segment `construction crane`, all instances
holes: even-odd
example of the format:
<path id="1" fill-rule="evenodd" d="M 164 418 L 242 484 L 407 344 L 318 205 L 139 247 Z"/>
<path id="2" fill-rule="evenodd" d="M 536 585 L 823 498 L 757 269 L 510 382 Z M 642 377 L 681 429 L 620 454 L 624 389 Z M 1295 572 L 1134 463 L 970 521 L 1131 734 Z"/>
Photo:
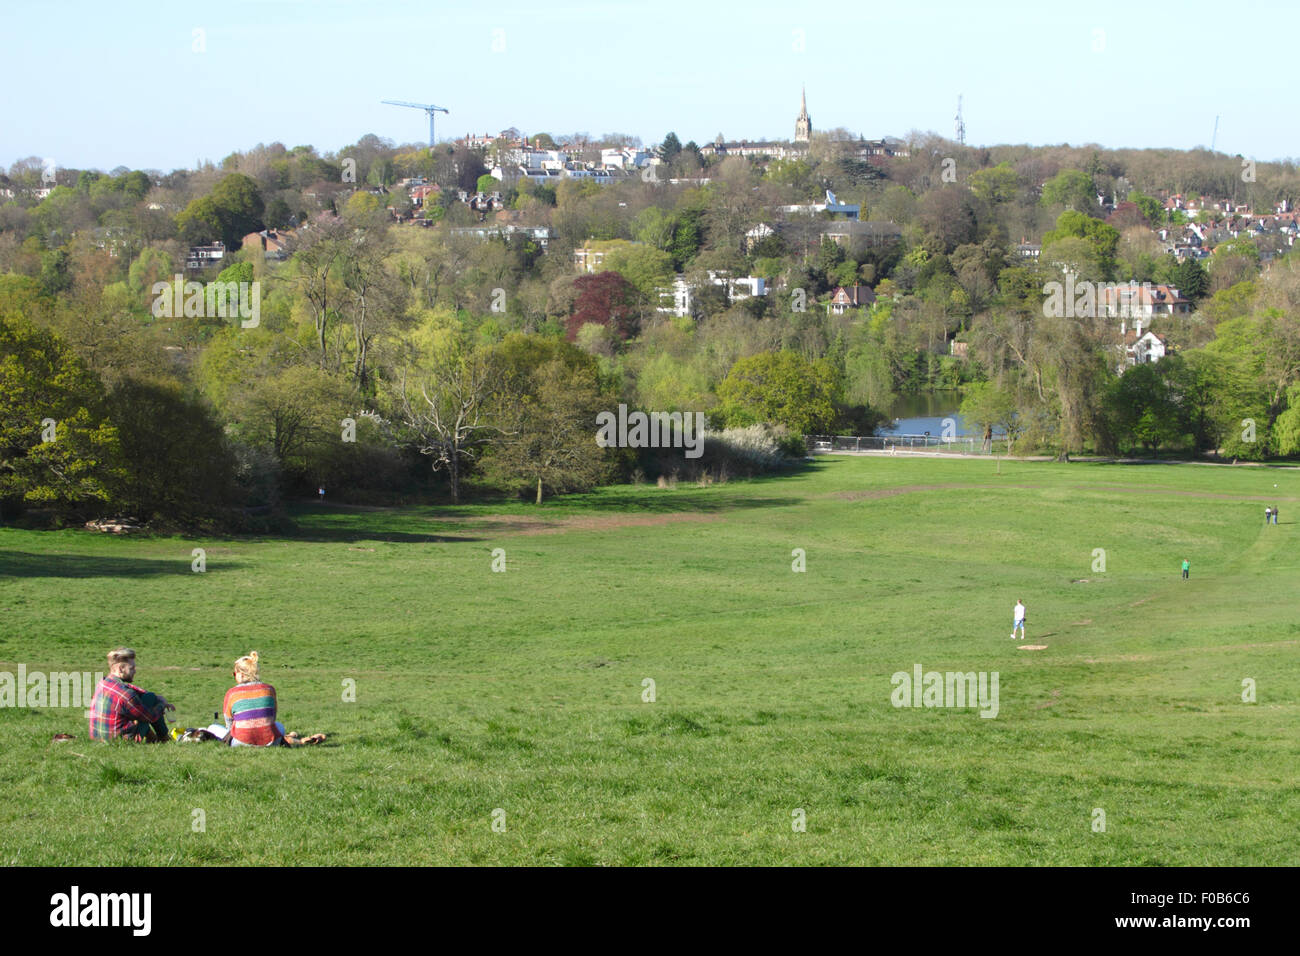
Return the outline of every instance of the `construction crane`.
<path id="1" fill-rule="evenodd" d="M 388 105 L 393 105 L 411 108 L 423 109 L 427 112 L 429 119 L 429 147 L 431 151 L 435 146 L 434 126 L 435 112 L 449 113 L 448 109 L 429 104 L 424 104 L 401 101 L 395 101 L 385 100 L 381 102 Z"/>
<path id="2" fill-rule="evenodd" d="M 957 113 L 955 119 L 955 130 L 957 143 L 960 145 L 965 145 L 965 124 L 962 115 L 962 97 L 960 94 L 958 98 Z"/>

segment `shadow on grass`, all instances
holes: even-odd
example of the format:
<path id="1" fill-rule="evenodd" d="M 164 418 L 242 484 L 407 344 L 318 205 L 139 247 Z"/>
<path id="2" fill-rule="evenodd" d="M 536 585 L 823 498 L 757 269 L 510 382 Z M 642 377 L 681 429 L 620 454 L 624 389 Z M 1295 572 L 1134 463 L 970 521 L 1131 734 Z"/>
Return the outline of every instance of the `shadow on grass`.
<path id="1" fill-rule="evenodd" d="M 39 554 L 20 551 L 0 550 L 0 577 L 51 578 L 132 577 L 174 574 L 194 574 L 188 554 L 174 559 L 129 558 L 76 554 Z M 237 562 L 223 561 L 207 569 L 207 573 L 218 573 L 243 566 Z"/>
<path id="2" fill-rule="evenodd" d="M 412 544 L 455 543 L 469 543 L 487 540 L 481 537 L 459 534 L 419 533 L 393 530 L 384 526 L 367 526 L 364 519 L 358 519 L 357 523 L 346 526 L 333 527 L 317 524 L 300 525 L 296 530 L 254 539 L 260 542 L 290 540 L 311 543 L 347 543 L 374 542 Z M 406 519 L 408 525 L 415 518 L 411 516 Z"/>
<path id="3" fill-rule="evenodd" d="M 534 519 L 603 516 L 613 513 L 662 515 L 669 514 L 713 514 L 727 511 L 798 505 L 806 502 L 799 495 L 763 496 L 751 493 L 771 484 L 805 480 L 831 463 L 818 461 L 794 464 L 777 472 L 703 487 L 681 478 L 675 488 L 658 488 L 655 484 L 603 486 L 591 492 L 560 495 L 546 499 L 541 507 L 519 497 L 486 494 L 468 503 L 415 504 L 384 506 L 367 506 L 302 499 L 290 502 L 285 511 L 296 527 L 276 531 L 205 533 L 201 536 L 208 541 L 246 541 L 260 543 L 276 541 L 353 544 L 367 541 L 406 544 L 469 543 L 488 541 L 490 534 L 479 534 L 479 522 L 507 521 L 516 517 Z M 433 523 L 446 528 L 423 531 L 410 530 Z"/>
<path id="4" fill-rule="evenodd" d="M 585 507 L 566 513 L 573 514 L 599 514 L 611 512 L 664 514 L 675 513 L 689 513 L 700 514 L 802 504 L 804 499 L 795 496 L 783 497 L 742 497 L 711 494 L 708 489 L 682 489 L 679 485 L 678 489 L 651 489 L 645 492 L 629 491 L 607 491 L 593 497 L 575 496 Z"/>
<path id="5" fill-rule="evenodd" d="M 289 511 L 297 524 L 296 530 L 258 538 L 330 542 L 383 541 L 397 543 L 422 543 L 473 542 L 487 540 L 476 534 L 478 522 L 505 521 L 518 517 L 533 519 L 603 516 L 613 513 L 636 514 L 713 514 L 727 511 L 790 506 L 805 503 L 801 495 L 763 496 L 749 493 L 767 483 L 802 477 L 802 469 L 725 484 L 702 487 L 682 480 L 676 488 L 659 488 L 654 485 L 611 485 L 590 492 L 562 495 L 547 499 L 540 507 L 529 501 L 507 498 L 457 505 L 417 505 L 375 510 L 300 504 Z M 444 524 L 448 533 L 410 531 L 413 524 Z"/>

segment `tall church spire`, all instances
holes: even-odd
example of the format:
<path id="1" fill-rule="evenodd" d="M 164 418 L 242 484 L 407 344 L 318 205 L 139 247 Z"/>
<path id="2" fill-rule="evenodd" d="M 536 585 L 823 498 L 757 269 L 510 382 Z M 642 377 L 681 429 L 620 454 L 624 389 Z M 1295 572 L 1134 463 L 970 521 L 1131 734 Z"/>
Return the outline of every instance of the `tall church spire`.
<path id="1" fill-rule="evenodd" d="M 801 109 L 796 121 L 794 142 L 801 142 L 806 143 L 810 141 L 811 133 L 812 130 L 810 117 L 807 111 L 806 102 L 806 87 L 801 88 Z"/>

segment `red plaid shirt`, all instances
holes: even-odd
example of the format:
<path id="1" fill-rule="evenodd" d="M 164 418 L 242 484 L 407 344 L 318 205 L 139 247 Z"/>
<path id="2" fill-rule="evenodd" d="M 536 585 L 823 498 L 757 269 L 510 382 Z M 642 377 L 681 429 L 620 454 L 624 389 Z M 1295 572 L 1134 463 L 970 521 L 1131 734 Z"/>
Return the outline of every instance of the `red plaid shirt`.
<path id="1" fill-rule="evenodd" d="M 91 739 L 106 740 L 122 737 L 142 740 L 150 730 L 150 726 L 162 717 L 163 707 L 152 694 L 147 694 L 140 688 L 109 675 L 101 680 L 96 688 L 91 704 L 89 719 L 89 735 Z M 151 708 L 146 702 L 146 698 L 154 704 Z"/>

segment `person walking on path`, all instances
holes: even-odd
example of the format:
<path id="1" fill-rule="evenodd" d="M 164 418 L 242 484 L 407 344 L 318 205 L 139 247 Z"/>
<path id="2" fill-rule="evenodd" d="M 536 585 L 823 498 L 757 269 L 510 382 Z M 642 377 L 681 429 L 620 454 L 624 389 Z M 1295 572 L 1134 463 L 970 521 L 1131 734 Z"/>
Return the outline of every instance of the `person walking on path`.
<path id="1" fill-rule="evenodd" d="M 1016 639 L 1016 633 L 1019 629 L 1021 639 L 1025 638 L 1024 628 L 1025 624 L 1026 611 L 1025 604 L 1018 598 L 1013 613 L 1013 630 L 1011 634 L 1011 639 Z"/>
<path id="2" fill-rule="evenodd" d="M 1182 562 L 1181 568 L 1183 580 L 1189 579 L 1190 565 L 1189 561 L 1185 558 Z"/>
<path id="3" fill-rule="evenodd" d="M 1278 516 L 1279 510 L 1277 506 L 1273 506 L 1272 511 L 1272 521 L 1274 525 L 1278 525 Z"/>

